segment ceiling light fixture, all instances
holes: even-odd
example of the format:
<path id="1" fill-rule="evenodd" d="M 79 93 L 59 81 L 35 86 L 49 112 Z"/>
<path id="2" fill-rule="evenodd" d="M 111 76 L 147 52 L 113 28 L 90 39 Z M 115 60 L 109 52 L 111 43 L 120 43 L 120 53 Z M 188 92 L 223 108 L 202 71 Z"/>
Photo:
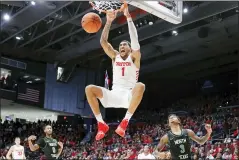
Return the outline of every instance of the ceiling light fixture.
<path id="1" fill-rule="evenodd" d="M 185 7 L 183 10 L 184 13 L 187 13 L 188 11 L 187 7 L 186 9 Z"/>
<path id="2" fill-rule="evenodd" d="M 3 18 L 5 21 L 9 21 L 10 19 L 10 15 L 8 14 L 4 14 Z"/>
<path id="3" fill-rule="evenodd" d="M 17 36 L 16 37 L 17 40 L 21 40 L 21 37 Z"/>
<path id="4" fill-rule="evenodd" d="M 16 36 L 15 38 L 18 40 L 23 40 L 23 37 L 21 36 Z"/>
<path id="5" fill-rule="evenodd" d="M 177 36 L 178 34 L 178 33 L 175 29 L 173 32 L 172 30 L 172 35 Z"/>
<path id="6" fill-rule="evenodd" d="M 151 21 L 150 20 L 149 25 L 153 25 L 153 22 Z"/>
<path id="7" fill-rule="evenodd" d="M 31 1 L 31 5 L 35 6 L 34 5 L 37 3 L 35 1 Z"/>

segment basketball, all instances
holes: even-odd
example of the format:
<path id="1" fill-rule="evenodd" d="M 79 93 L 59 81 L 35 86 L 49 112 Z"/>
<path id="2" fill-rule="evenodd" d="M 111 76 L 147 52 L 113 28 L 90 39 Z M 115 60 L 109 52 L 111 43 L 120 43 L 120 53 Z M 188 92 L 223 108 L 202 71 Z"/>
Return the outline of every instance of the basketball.
<path id="1" fill-rule="evenodd" d="M 98 14 L 91 12 L 83 16 L 81 23 L 83 29 L 88 33 L 94 33 L 98 32 L 101 27 L 102 23 L 100 16 Z"/>

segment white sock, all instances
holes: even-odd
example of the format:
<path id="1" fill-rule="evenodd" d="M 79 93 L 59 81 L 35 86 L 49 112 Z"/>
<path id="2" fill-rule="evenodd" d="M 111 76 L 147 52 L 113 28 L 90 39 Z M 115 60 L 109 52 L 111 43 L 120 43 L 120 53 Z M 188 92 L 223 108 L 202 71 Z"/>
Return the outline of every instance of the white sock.
<path id="1" fill-rule="evenodd" d="M 127 111 L 124 119 L 127 119 L 129 121 L 131 118 L 133 114 L 131 114 L 131 113 Z"/>
<path id="2" fill-rule="evenodd" d="M 105 123 L 103 119 L 101 114 L 97 114 L 99 115 L 95 115 L 97 121 L 103 123 Z"/>

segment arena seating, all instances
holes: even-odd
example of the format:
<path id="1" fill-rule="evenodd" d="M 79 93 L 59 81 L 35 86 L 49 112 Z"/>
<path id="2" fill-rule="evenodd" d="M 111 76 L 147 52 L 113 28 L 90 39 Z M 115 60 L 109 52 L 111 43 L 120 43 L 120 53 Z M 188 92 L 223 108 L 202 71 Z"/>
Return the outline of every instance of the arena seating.
<path id="1" fill-rule="evenodd" d="M 54 136 L 60 141 L 64 142 L 64 149 L 61 158 L 64 159 L 136 159 L 138 154 L 142 151 L 144 145 L 148 145 L 152 153 L 161 136 L 167 132 L 168 128 L 166 123 L 167 115 L 174 112 L 179 113 L 184 113 L 185 110 L 190 111 L 190 114 L 181 115 L 181 119 L 183 127 L 184 128 L 192 129 L 199 137 L 205 134 L 204 123 L 212 123 L 213 135 L 207 143 L 201 146 L 195 143 L 192 143 L 191 150 L 195 159 L 199 158 L 206 159 L 218 158 L 227 159 L 237 159 L 238 153 L 238 148 L 239 132 L 238 127 L 239 121 L 237 108 L 232 108 L 230 107 L 222 112 L 217 112 L 216 108 L 218 108 L 226 102 L 227 106 L 237 104 L 237 96 L 230 94 L 223 98 L 219 96 L 209 97 L 197 97 L 193 99 L 181 100 L 165 110 L 166 109 L 160 110 L 140 110 L 135 114 L 134 119 L 140 119 L 141 122 L 130 123 L 126 136 L 122 138 L 115 134 L 114 130 L 117 125 L 111 124 L 110 130 L 104 140 L 99 141 L 95 141 L 94 138 L 95 133 L 86 134 L 85 138 L 80 136 L 83 131 L 83 126 L 76 128 L 72 128 L 71 132 L 67 131 L 70 126 L 61 125 L 56 122 L 44 121 L 38 121 L 38 123 L 34 123 L 22 124 L 18 122 L 7 122 L 1 123 L 0 136 L 1 157 L 3 158 L 6 154 L 15 136 L 20 136 L 22 140 L 22 144 L 26 147 L 26 156 L 30 159 L 44 159 L 43 155 L 41 151 L 33 153 L 29 151 L 27 140 L 28 136 L 33 134 L 39 136 L 42 131 L 41 127 L 45 124 L 51 124 L 53 127 Z M 152 121 L 152 116 L 157 118 L 157 122 Z M 165 146 L 165 151 L 168 149 Z"/>

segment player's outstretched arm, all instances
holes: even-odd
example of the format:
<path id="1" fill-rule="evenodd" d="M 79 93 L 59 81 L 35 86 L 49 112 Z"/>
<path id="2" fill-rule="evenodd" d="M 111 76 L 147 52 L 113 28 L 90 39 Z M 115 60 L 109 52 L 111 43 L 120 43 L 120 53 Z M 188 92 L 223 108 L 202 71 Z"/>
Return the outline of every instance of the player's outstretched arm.
<path id="1" fill-rule="evenodd" d="M 207 124 L 206 126 L 205 124 L 205 129 L 207 130 L 207 134 L 206 135 L 202 137 L 198 137 L 192 130 L 188 129 L 187 130 L 189 137 L 193 140 L 201 145 L 203 145 L 210 137 L 212 132 L 211 125 Z"/>
<path id="2" fill-rule="evenodd" d="M 107 14 L 107 20 L 103 30 L 102 33 L 100 41 L 101 45 L 103 48 L 106 54 L 112 59 L 114 59 L 117 53 L 117 52 L 108 41 L 108 37 L 111 25 L 114 19 L 116 18 L 117 12 L 113 11 L 108 11 Z"/>
<path id="3" fill-rule="evenodd" d="M 157 158 L 163 159 L 162 158 L 162 152 L 161 151 L 165 146 L 168 142 L 168 137 L 169 136 L 165 135 L 160 139 L 160 141 L 153 153 L 153 155 Z"/>
<path id="4" fill-rule="evenodd" d="M 138 58 L 140 55 L 140 45 L 138 39 L 138 35 L 137 30 L 132 19 L 130 14 L 128 10 L 128 8 L 127 6 L 124 10 L 124 15 L 126 16 L 128 24 L 128 28 L 130 37 L 131 43 L 132 52 L 133 56 L 137 56 L 134 58 Z"/>
<path id="5" fill-rule="evenodd" d="M 33 135 L 29 137 L 28 138 L 29 147 L 31 151 L 35 151 L 39 149 L 39 145 L 37 144 L 33 145 L 32 140 L 36 140 L 36 136 L 33 136 Z"/>
<path id="6" fill-rule="evenodd" d="M 6 158 L 8 159 L 12 159 L 11 156 L 13 151 L 13 147 L 10 147 L 9 151 L 7 153 Z"/>

